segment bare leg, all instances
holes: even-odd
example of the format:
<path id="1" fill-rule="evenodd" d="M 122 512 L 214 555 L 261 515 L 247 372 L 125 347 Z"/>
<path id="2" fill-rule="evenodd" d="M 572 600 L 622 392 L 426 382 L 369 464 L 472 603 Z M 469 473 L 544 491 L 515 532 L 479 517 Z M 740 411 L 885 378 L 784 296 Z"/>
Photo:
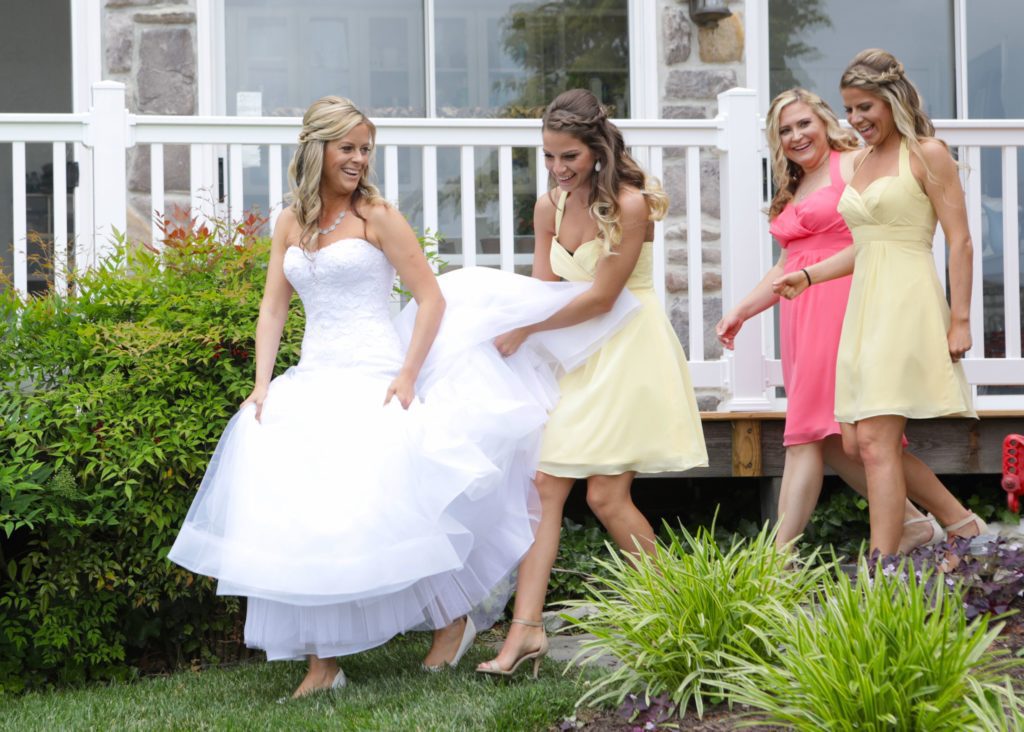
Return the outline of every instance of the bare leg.
<path id="1" fill-rule="evenodd" d="M 911 499 L 934 515 L 942 525 L 947 526 L 967 518 L 970 512 L 952 495 L 929 468 L 920 459 L 908 452 L 902 451 L 901 466 L 905 481 L 904 485 Z M 859 439 L 861 422 L 856 425 L 841 424 L 843 431 L 843 447 L 847 454 L 857 458 L 860 454 Z M 953 531 L 953 535 L 966 536 L 976 536 L 980 527 L 974 522 L 969 522 L 964 526 Z"/>
<path id="2" fill-rule="evenodd" d="M 855 492 L 867 498 L 866 478 L 863 467 L 858 461 L 850 459 L 835 437 L 826 438 L 825 461 Z M 933 538 L 933 523 L 908 499 L 904 505 L 904 519 L 903 536 L 900 543 L 900 551 L 905 552 L 924 544 Z M 903 462 L 908 494 L 913 497 L 919 495 L 922 477 L 911 463 L 917 462 L 935 480 L 934 475 L 918 460 L 904 451 Z"/>
<path id="3" fill-rule="evenodd" d="M 587 503 L 598 519 L 602 523 L 618 546 L 625 551 L 636 552 L 638 543 L 643 551 L 652 551 L 655 541 L 655 534 L 651 525 L 633 503 L 630 491 L 635 472 L 629 472 L 611 476 L 592 476 L 588 478 L 587 493 Z"/>
<path id="4" fill-rule="evenodd" d="M 574 483 L 573 479 L 557 477 L 538 472 L 535 482 L 541 502 L 541 517 L 533 543 L 519 567 L 513 616 L 518 619 L 540 622 L 551 571 L 557 556 L 564 504 Z M 505 641 L 495 661 L 500 668 L 508 669 L 525 653 L 540 648 L 545 629 L 512 623 Z"/>
<path id="5" fill-rule="evenodd" d="M 319 690 L 329 689 L 338 674 L 339 669 L 335 658 L 322 659 L 311 655 L 308 656 L 309 666 L 307 674 L 292 695 L 293 700 L 299 698 Z"/>
<path id="6" fill-rule="evenodd" d="M 785 460 L 778 505 L 779 526 L 776 538 L 776 547 L 781 550 L 803 532 L 819 499 L 823 478 L 823 441 L 812 442 L 785 447 Z"/>
<path id="7" fill-rule="evenodd" d="M 951 525 L 967 517 L 970 513 L 949 491 L 925 463 L 912 454 L 904 452 L 903 461 L 903 468 L 906 476 L 907 488 L 911 498 L 935 516 L 943 526 Z M 976 536 L 980 527 L 973 521 L 951 532 L 959 536 Z"/>
<path id="8" fill-rule="evenodd" d="M 864 466 L 867 483 L 871 532 L 871 549 L 888 555 L 897 553 L 903 529 L 902 521 L 907 495 L 902 460 L 903 451 L 901 441 L 906 421 L 904 417 L 896 415 L 882 415 L 862 420 L 856 424 L 856 440 L 861 460 Z"/>

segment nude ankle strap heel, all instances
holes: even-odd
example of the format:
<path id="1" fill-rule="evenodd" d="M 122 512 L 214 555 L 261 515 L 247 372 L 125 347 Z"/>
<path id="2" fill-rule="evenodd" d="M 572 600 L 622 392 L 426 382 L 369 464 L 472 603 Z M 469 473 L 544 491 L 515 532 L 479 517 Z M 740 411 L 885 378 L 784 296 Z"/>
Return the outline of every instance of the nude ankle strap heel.
<path id="1" fill-rule="evenodd" d="M 971 512 L 964 518 L 944 528 L 948 535 L 957 530 L 964 527 L 973 522 L 976 524 L 979 536 L 988 533 L 988 528 L 985 522 L 980 519 L 975 513 Z M 974 538 L 972 537 L 963 537 L 966 538 Z"/>
<path id="2" fill-rule="evenodd" d="M 507 670 L 500 667 L 495 660 L 482 663 L 476 670 L 480 673 L 509 677 L 513 675 L 521 664 L 528 660 L 533 660 L 533 679 L 538 678 L 539 670 L 542 661 L 549 651 L 549 644 L 546 634 L 543 634 L 540 648 L 522 653 Z M 536 628 L 544 628 L 543 622 L 525 620 L 514 618 L 509 622 Z"/>

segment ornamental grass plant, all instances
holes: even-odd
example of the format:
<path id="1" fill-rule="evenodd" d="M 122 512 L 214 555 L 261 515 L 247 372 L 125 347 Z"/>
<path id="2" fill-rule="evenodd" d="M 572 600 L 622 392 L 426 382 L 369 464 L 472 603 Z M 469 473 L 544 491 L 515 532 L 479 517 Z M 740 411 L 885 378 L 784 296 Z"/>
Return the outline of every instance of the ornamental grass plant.
<path id="1" fill-rule="evenodd" d="M 760 711 L 747 720 L 750 725 L 766 723 L 804 731 L 836 730 L 934 732 L 986 728 L 997 729 L 1005 692 L 1006 672 L 1022 661 L 989 649 L 1002 627 L 985 614 L 969 622 L 957 582 L 927 570 L 917 574 L 905 562 L 869 571 L 868 561 L 862 558 L 856 580 L 839 573 L 816 592 L 816 603 L 781 614 L 768 607 L 758 608 L 758 639 L 748 647 L 748 638 L 737 639 L 741 652 L 735 659 L 735 674 L 718 679 L 719 689 L 733 700 Z M 982 716 L 987 716 L 995 727 L 983 727 Z"/>
<path id="2" fill-rule="evenodd" d="M 571 626 L 595 636 L 582 642 L 576 661 L 584 665 L 610 654 L 623 665 L 590 683 L 579 703 L 621 702 L 633 691 L 653 697 L 665 694 L 682 710 L 692 701 L 700 715 L 706 703 L 723 699 L 720 682 L 734 674 L 737 666 L 754 665 L 772 652 L 775 642 L 767 630 L 773 617 L 792 614 L 815 594 L 828 568 L 816 564 L 814 555 L 807 562 L 775 549 L 775 531 L 766 527 L 750 540 L 733 538 L 724 549 L 715 539 L 713 526 L 691 533 L 682 527 L 677 531 L 666 525 L 662 537 L 651 552 L 635 556 L 613 552 L 599 562 L 603 575 L 589 579 L 583 599 L 566 603 L 566 607 L 593 605 L 596 611 L 580 619 L 565 616 Z"/>

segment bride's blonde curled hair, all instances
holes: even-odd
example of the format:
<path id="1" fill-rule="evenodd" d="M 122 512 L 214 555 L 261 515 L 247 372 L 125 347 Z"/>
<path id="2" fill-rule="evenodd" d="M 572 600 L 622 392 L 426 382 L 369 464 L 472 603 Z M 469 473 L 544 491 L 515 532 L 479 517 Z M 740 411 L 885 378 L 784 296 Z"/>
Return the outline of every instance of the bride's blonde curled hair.
<path id="1" fill-rule="evenodd" d="M 588 204 L 591 216 L 598 222 L 599 235 L 605 254 L 610 254 L 622 239 L 618 199 L 623 184 L 634 187 L 642 193 L 647 204 L 650 220 L 657 221 L 663 219 L 668 209 L 668 198 L 659 181 L 647 175 L 626 150 L 621 131 L 608 119 L 607 112 L 592 93 L 583 89 L 572 89 L 560 94 L 548 105 L 543 116 L 543 129 L 569 134 L 587 146 L 601 167 L 591 174 Z M 555 188 L 553 174 L 549 179 L 549 187 Z"/>
<path id="2" fill-rule="evenodd" d="M 307 250 L 316 250 L 319 231 L 318 224 L 322 204 L 319 193 L 326 145 L 343 137 L 358 125 L 365 125 L 370 132 L 371 154 L 351 200 L 351 210 L 358 218 L 366 219 L 359 209 L 361 201 L 371 205 L 385 202 L 378 189 L 371 181 L 373 147 L 377 127 L 349 99 L 336 96 L 326 96 L 313 103 L 305 112 L 296 150 L 288 168 L 290 206 L 301 228 L 300 245 Z"/>

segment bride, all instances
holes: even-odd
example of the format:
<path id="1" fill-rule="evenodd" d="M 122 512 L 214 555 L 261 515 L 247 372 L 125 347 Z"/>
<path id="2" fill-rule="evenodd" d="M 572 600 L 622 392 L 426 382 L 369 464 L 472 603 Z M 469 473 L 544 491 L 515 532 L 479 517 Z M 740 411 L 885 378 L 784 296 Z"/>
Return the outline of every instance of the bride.
<path id="1" fill-rule="evenodd" d="M 435 629 L 434 642 L 423 664 L 429 671 L 456 664 L 473 640 L 476 629 L 494 621 L 508 599 L 509 576 L 531 544 L 539 510 L 532 485 L 542 427 L 557 396 L 556 376 L 581 364 L 637 307 L 626 294 L 610 313 L 573 328 L 541 334 L 511 359 L 503 359 L 490 342 L 499 334 L 550 316 L 586 288 L 578 283 L 547 283 L 490 269 L 461 270 L 435 279 L 410 226 L 368 180 L 376 127 L 346 99 L 326 96 L 309 107 L 289 171 L 293 202 L 277 219 L 256 333 L 256 371 L 254 389 L 226 427 L 169 558 L 187 569 L 218 578 L 218 593 L 247 596 L 246 644 L 266 651 L 269 660 L 309 657 L 309 670 L 293 697 L 347 683 L 335 657 L 382 645 L 396 634 L 415 629 Z M 300 363 L 272 380 L 274 364 L 293 291 L 301 298 L 306 320 Z M 416 300 L 392 323 L 389 307 L 395 271 Z"/>

